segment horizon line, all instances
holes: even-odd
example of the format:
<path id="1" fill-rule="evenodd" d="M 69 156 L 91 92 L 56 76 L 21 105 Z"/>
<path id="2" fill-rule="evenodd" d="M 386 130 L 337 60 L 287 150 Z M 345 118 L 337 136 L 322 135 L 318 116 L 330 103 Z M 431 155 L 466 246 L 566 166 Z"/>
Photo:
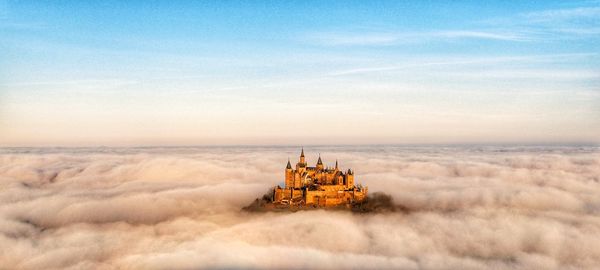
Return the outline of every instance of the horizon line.
<path id="1" fill-rule="evenodd" d="M 0 145 L 0 149 L 13 149 L 58 148 L 73 149 L 82 148 L 118 148 L 201 148 L 224 147 L 312 147 L 334 147 L 355 146 L 362 147 L 391 146 L 414 147 L 449 147 L 472 146 L 517 146 L 534 147 L 538 146 L 571 147 L 600 147 L 600 142 L 510 142 L 470 143 L 466 142 L 462 143 L 455 143 L 360 143 L 354 144 L 350 143 L 344 144 L 196 144 L 174 145 L 165 144 L 147 145 L 55 145 L 33 146 L 27 146 L 23 145 L 17 146 L 6 146 Z"/>

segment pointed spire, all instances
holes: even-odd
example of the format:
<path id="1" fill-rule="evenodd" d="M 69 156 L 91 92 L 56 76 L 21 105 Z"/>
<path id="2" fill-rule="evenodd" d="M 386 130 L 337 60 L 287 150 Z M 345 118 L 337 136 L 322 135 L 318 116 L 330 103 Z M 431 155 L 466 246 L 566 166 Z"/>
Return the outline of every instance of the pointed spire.
<path id="1" fill-rule="evenodd" d="M 288 157 L 288 161 L 287 164 L 286 169 L 292 169 L 291 162 L 290 164 L 290 160 Z"/>
<path id="2" fill-rule="evenodd" d="M 336 159 L 335 165 L 335 169 L 338 170 L 338 160 Z"/>
<path id="3" fill-rule="evenodd" d="M 302 149 L 299 161 L 300 164 L 306 164 L 306 160 L 305 159 L 303 147 L 302 148 Z"/>
<path id="4" fill-rule="evenodd" d="M 317 163 L 318 165 L 322 165 L 322 161 L 320 155 L 320 154 L 319 152 L 319 157 Z"/>

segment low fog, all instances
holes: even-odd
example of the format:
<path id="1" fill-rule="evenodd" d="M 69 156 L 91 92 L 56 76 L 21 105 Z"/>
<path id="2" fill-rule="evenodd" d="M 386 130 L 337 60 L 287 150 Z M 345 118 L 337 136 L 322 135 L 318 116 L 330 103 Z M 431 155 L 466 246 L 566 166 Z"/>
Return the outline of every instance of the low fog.
<path id="1" fill-rule="evenodd" d="M 342 168 L 355 170 L 357 183 L 368 185 L 370 192 L 382 191 L 392 196 L 394 202 L 402 211 L 360 214 L 342 211 L 313 210 L 290 213 L 252 213 L 240 210 L 275 185 L 282 184 L 287 157 L 296 163 L 299 149 L 288 147 L 111 148 L 18 148 L 0 149 L 0 269 L 169 269 L 228 268 L 413 269 L 564 269 L 599 268 L 600 261 L 600 149 L 592 147 L 364 147 L 304 147 L 309 164 L 315 163 L 319 151 L 326 165 L 333 165 L 337 157 Z"/>

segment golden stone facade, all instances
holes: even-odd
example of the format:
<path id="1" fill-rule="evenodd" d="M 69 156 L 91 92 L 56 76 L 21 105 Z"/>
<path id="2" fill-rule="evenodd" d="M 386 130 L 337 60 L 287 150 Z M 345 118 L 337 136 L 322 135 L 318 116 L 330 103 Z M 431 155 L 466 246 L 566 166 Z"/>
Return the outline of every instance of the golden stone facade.
<path id="1" fill-rule="evenodd" d="M 305 158 L 303 149 L 302 149 L 299 161 L 293 170 L 289 159 L 285 171 L 285 187 L 276 186 L 274 191 L 273 200 L 274 204 L 287 205 L 301 207 L 305 206 L 320 207 L 346 206 L 350 207 L 353 203 L 362 202 L 366 198 L 368 189 L 360 185 L 356 186 L 354 183 L 354 173 L 350 168 L 346 172 L 339 170 L 337 160 L 334 168 L 325 168 L 320 156 L 315 167 L 308 167 Z"/>

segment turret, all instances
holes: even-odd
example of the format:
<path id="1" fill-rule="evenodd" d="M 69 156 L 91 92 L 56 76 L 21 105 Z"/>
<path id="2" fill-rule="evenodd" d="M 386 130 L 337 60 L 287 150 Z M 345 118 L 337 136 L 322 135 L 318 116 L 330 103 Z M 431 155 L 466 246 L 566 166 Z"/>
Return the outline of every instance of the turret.
<path id="1" fill-rule="evenodd" d="M 319 157 L 316 165 L 316 169 L 319 170 L 323 170 L 324 167 L 321 159 L 320 155 L 319 153 Z"/>
<path id="2" fill-rule="evenodd" d="M 291 164 L 289 158 L 288 161 L 285 171 L 285 188 L 293 187 L 294 183 L 294 176 Z"/>
<path id="3" fill-rule="evenodd" d="M 296 170 L 300 173 L 302 173 L 305 169 L 307 164 L 305 158 L 303 148 L 302 148 L 299 161 L 296 165 Z"/>
<path id="4" fill-rule="evenodd" d="M 336 171 L 340 170 L 338 168 L 338 161 L 336 158 L 335 167 L 335 171 Z"/>
<path id="5" fill-rule="evenodd" d="M 354 177 L 353 173 L 349 168 L 346 174 L 346 182 L 347 188 L 353 188 L 354 186 Z"/>
<path id="6" fill-rule="evenodd" d="M 304 164 L 306 163 L 305 158 L 304 152 L 303 150 L 303 146 L 302 148 L 300 158 L 299 164 L 300 163 Z"/>

